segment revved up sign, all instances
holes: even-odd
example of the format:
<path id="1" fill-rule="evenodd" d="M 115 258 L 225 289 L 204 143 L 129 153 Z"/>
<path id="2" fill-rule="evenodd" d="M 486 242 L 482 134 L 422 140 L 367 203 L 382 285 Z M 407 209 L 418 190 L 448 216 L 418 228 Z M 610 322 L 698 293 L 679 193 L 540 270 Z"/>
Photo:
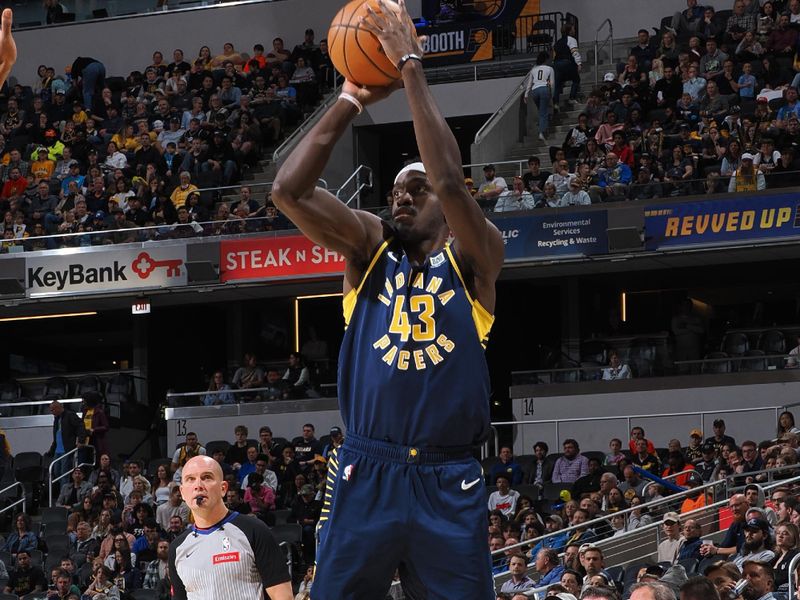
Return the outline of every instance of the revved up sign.
<path id="1" fill-rule="evenodd" d="M 44 253 L 40 256 L 26 256 L 26 292 L 29 297 L 79 293 L 92 293 L 179 286 L 187 284 L 185 245 L 176 246 L 117 248 L 104 246 L 88 251 L 80 251 L 61 254 Z"/>

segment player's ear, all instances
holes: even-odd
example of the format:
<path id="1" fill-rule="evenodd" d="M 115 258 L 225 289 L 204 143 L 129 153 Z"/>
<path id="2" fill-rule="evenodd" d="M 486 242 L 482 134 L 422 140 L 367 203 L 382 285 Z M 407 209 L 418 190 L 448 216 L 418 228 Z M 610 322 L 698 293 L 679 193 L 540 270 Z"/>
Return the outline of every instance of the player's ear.
<path id="1" fill-rule="evenodd" d="M 222 495 L 223 499 L 225 498 L 228 490 L 229 485 L 227 481 L 223 480 L 221 484 Z"/>

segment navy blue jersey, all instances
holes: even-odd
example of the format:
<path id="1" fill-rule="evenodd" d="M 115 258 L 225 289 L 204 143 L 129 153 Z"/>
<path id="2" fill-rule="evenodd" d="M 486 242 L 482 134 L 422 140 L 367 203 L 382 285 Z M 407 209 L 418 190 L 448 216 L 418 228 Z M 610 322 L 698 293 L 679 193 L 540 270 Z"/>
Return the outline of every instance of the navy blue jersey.
<path id="1" fill-rule="evenodd" d="M 340 353 L 338 387 L 341 412 L 347 430 L 363 437 L 411 446 L 430 447 L 470 446 L 482 441 L 488 433 L 490 383 L 484 350 L 494 318 L 469 294 L 450 246 L 431 254 L 422 266 L 412 266 L 401 247 L 388 241 L 383 242 L 372 259 L 358 287 L 349 292 L 343 301 L 346 329 Z"/>

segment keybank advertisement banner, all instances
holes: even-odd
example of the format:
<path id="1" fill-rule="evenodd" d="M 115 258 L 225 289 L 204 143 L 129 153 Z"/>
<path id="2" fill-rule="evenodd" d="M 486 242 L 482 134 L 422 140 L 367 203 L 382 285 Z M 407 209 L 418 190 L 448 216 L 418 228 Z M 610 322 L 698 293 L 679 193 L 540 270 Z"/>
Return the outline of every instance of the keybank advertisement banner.
<path id="1" fill-rule="evenodd" d="M 315 244 L 302 235 L 288 235 L 290 236 L 221 240 L 220 245 L 220 278 L 222 282 L 241 280 L 283 278 L 320 275 L 343 274 L 346 260 L 339 254 Z"/>
<path id="2" fill-rule="evenodd" d="M 767 196 L 730 197 L 726 199 L 658 205 L 645 208 L 646 249 L 653 250 L 674 247 L 712 245 L 724 243 L 771 239 L 800 236 L 800 200 L 796 194 L 780 194 Z"/>
<path id="3" fill-rule="evenodd" d="M 137 248 L 116 248 L 112 246 L 103 246 L 89 251 L 64 254 L 48 253 L 42 256 L 26 256 L 26 288 L 28 297 L 93 292 L 120 291 L 151 288 L 183 286 L 187 284 L 186 259 L 186 245 L 170 245 L 161 247 Z"/>
<path id="4" fill-rule="evenodd" d="M 608 254 L 607 227 L 607 212 L 603 210 L 589 212 L 541 215 L 529 215 L 510 217 L 500 217 L 492 219 L 502 234 L 505 244 L 506 260 L 524 259 L 529 260 L 546 259 L 557 257 Z"/>

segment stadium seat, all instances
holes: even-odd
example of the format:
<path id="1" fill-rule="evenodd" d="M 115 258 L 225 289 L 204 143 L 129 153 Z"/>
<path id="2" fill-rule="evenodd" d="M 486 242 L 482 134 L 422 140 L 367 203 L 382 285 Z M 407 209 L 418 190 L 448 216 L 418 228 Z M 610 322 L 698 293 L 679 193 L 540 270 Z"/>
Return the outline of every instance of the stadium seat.
<path id="1" fill-rule="evenodd" d="M 0 402 L 13 402 L 19 400 L 22 396 L 22 388 L 18 381 L 14 380 L 10 380 L 0 384 Z"/>
<path id="2" fill-rule="evenodd" d="M 606 572 L 609 576 L 612 582 L 621 594 L 623 587 L 623 582 L 625 569 L 621 566 L 615 566 L 607 569 L 606 568 Z"/>
<path id="3" fill-rule="evenodd" d="M 641 562 L 630 564 L 625 567 L 623 582 L 623 589 L 628 590 L 633 583 L 636 583 L 639 570 L 643 567 L 649 566 L 654 563 L 650 562 L 645 562 Z"/>
<path id="4" fill-rule="evenodd" d="M 0 593 L 0 600 L 19 600 L 19 598 L 16 594 L 10 593 Z"/>
<path id="5" fill-rule="evenodd" d="M 656 448 L 656 453 L 662 465 L 666 465 L 668 461 L 669 450 L 666 448 Z"/>
<path id="6" fill-rule="evenodd" d="M 560 499 L 560 494 L 562 490 L 566 490 L 571 491 L 574 484 L 568 483 L 545 483 L 543 490 L 543 495 L 545 499 L 552 500 L 556 500 Z"/>
<path id="7" fill-rule="evenodd" d="M 16 480 L 23 483 L 34 482 L 39 482 L 43 481 L 44 475 L 42 467 L 43 463 L 41 454 L 37 452 L 20 452 L 15 455 L 14 464 L 14 471 Z"/>
<path id="8" fill-rule="evenodd" d="M 540 487 L 532 484 L 521 484 L 513 487 L 522 496 L 526 496 L 533 500 L 537 499 L 539 494 Z"/>
<path id="9" fill-rule="evenodd" d="M 773 354 L 786 354 L 786 338 L 781 330 L 768 330 L 761 333 L 758 340 L 758 348 L 768 355 Z M 785 363 L 783 358 L 768 359 L 768 365 L 777 368 L 783 368 Z"/>
<path id="10" fill-rule="evenodd" d="M 720 350 L 730 356 L 742 356 L 749 348 L 749 339 L 744 333 L 736 332 L 729 332 L 724 335 Z"/>
<path id="11" fill-rule="evenodd" d="M 745 359 L 741 360 L 740 365 L 740 371 L 763 371 L 767 370 L 767 361 L 764 357 L 764 351 L 756 349 L 746 350 L 744 354 Z"/>
<path id="12" fill-rule="evenodd" d="M 0 559 L 6 567 L 10 569 L 15 563 L 15 557 L 9 552 L 4 550 L 0 550 Z"/>
<path id="13" fill-rule="evenodd" d="M 282 542 L 286 542 L 293 545 L 297 545 L 301 543 L 302 533 L 302 528 L 299 524 L 293 523 L 285 523 L 287 524 L 277 525 L 271 528 L 272 535 L 278 543 Z"/>
<path id="14" fill-rule="evenodd" d="M 87 375 L 78 380 L 75 391 L 76 396 L 82 397 L 85 392 L 93 391 L 103 394 L 103 386 L 100 378 L 96 375 Z"/>
<path id="15" fill-rule="evenodd" d="M 580 453 L 588 459 L 592 459 L 593 458 L 599 460 L 600 464 L 602 465 L 605 459 L 605 453 L 598 451 L 584 451 Z"/>
<path id="16" fill-rule="evenodd" d="M 70 389 L 69 382 L 65 377 L 51 377 L 45 382 L 43 390 L 43 397 L 47 398 L 60 399 L 68 398 Z"/>
<path id="17" fill-rule="evenodd" d="M 203 444 L 206 449 L 206 454 L 210 456 L 218 449 L 221 449 L 226 454 L 231 445 L 228 441 L 224 440 L 213 440 Z"/>
<path id="18" fill-rule="evenodd" d="M 44 537 L 44 541 L 47 548 L 48 555 L 62 556 L 68 553 L 70 545 L 70 540 L 68 535 L 57 533 L 48 532 Z"/>
<path id="19" fill-rule="evenodd" d="M 685 569 L 687 576 L 691 577 L 696 574 L 699 560 L 691 558 L 679 560 L 677 564 L 681 565 Z"/>
<path id="20" fill-rule="evenodd" d="M 151 589 L 137 589 L 129 592 L 130 597 L 134 600 L 158 600 L 158 591 Z"/>
<path id="21" fill-rule="evenodd" d="M 703 363 L 701 371 L 704 373 L 716 374 L 731 373 L 731 365 L 729 361 L 717 361 L 713 362 Z M 704 356 L 705 360 L 728 358 L 728 354 L 724 352 L 712 352 Z"/>
<path id="22" fill-rule="evenodd" d="M 275 526 L 284 525 L 288 523 L 288 518 L 291 512 L 291 509 L 279 509 L 274 511 L 275 521 Z"/>
<path id="23" fill-rule="evenodd" d="M 20 597 L 20 600 L 45 600 L 47 597 L 46 592 L 41 592 L 35 591 L 24 595 Z"/>
<path id="24" fill-rule="evenodd" d="M 273 437 L 273 441 L 280 447 L 282 448 L 288 445 L 289 445 L 289 441 L 287 438 L 281 437 Z"/>
<path id="25" fill-rule="evenodd" d="M 133 377 L 126 373 L 118 373 L 109 378 L 105 386 L 105 397 L 107 402 L 117 403 L 121 406 L 135 401 L 135 390 Z"/>

